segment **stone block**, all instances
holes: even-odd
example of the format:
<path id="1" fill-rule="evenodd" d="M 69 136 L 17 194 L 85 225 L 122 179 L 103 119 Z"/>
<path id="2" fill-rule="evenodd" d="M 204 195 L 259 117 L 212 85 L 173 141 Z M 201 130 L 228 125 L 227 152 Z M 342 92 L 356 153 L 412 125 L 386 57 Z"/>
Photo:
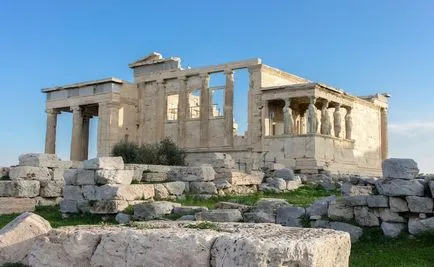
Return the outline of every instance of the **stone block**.
<path id="1" fill-rule="evenodd" d="M 408 224 L 408 229 L 409 233 L 413 235 L 417 235 L 429 232 L 433 232 L 434 230 L 434 217 L 430 217 L 432 218 L 424 219 L 414 218 L 410 218 Z"/>
<path id="2" fill-rule="evenodd" d="M 406 227 L 406 224 L 402 223 L 394 223 L 384 222 L 381 224 L 381 228 L 385 236 L 392 238 L 395 238 L 399 236 Z"/>
<path id="3" fill-rule="evenodd" d="M 141 181 L 144 182 L 163 182 L 168 180 L 167 173 L 150 173 L 145 172 L 142 176 L 143 177 Z"/>
<path id="4" fill-rule="evenodd" d="M 247 205 L 240 204 L 231 202 L 219 202 L 214 205 L 214 207 L 217 209 L 238 209 L 242 213 L 246 212 L 252 209 L 252 207 Z"/>
<path id="5" fill-rule="evenodd" d="M 123 213 L 118 213 L 115 217 L 116 222 L 118 222 L 120 224 L 129 224 L 131 220 L 131 215 Z"/>
<path id="6" fill-rule="evenodd" d="M 62 198 L 63 197 L 35 197 L 34 199 L 36 202 L 36 206 L 53 206 L 57 205 L 61 202 Z"/>
<path id="7" fill-rule="evenodd" d="M 97 184 L 122 184 L 127 185 L 131 184 L 132 179 L 134 172 L 133 170 L 97 170 L 95 175 Z"/>
<path id="8" fill-rule="evenodd" d="M 315 201 L 311 206 L 306 209 L 306 212 L 308 216 L 319 216 L 321 217 L 327 215 L 328 211 L 329 203 L 337 198 L 334 196 L 330 196 L 328 197 L 322 198 Z"/>
<path id="9" fill-rule="evenodd" d="M 102 170 L 100 169 L 107 170 L 123 170 L 124 168 L 124 162 L 122 158 L 123 157 L 101 157 L 92 159 L 83 162 L 84 166 L 84 169 L 93 170 Z"/>
<path id="10" fill-rule="evenodd" d="M 393 212 L 405 212 L 409 211 L 409 209 L 406 200 L 399 197 L 389 197 L 390 210 Z"/>
<path id="11" fill-rule="evenodd" d="M 77 202 L 79 201 L 74 200 L 64 199 L 59 203 L 60 207 L 60 211 L 63 213 L 78 213 L 79 211 L 77 206 Z"/>
<path id="12" fill-rule="evenodd" d="M 95 171 L 91 170 L 79 169 L 77 172 L 76 185 L 94 185 L 95 183 L 96 178 L 95 175 Z"/>
<path id="13" fill-rule="evenodd" d="M 19 165 L 22 166 L 47 167 L 52 168 L 59 167 L 60 163 L 60 159 L 54 154 L 31 153 L 30 153 L 28 154 L 24 154 L 19 156 Z"/>
<path id="14" fill-rule="evenodd" d="M 177 221 L 194 221 L 196 220 L 194 215 L 184 215 L 177 219 Z"/>
<path id="15" fill-rule="evenodd" d="M 199 212 L 208 211 L 208 208 L 199 206 L 183 206 L 179 207 L 174 207 L 172 212 L 173 214 L 182 215 L 193 215 Z"/>
<path id="16" fill-rule="evenodd" d="M 386 179 L 414 179 L 419 172 L 419 170 L 416 162 L 412 159 L 405 159 L 391 158 L 383 161 L 382 167 L 383 169 L 383 177 Z"/>
<path id="17" fill-rule="evenodd" d="M 282 178 L 268 178 L 266 179 L 268 186 L 269 186 L 273 187 L 279 190 L 285 190 L 287 189 L 287 185 L 286 181 Z"/>
<path id="18" fill-rule="evenodd" d="M 424 186 L 419 182 L 415 180 L 393 179 L 389 179 L 376 183 L 376 187 L 379 193 L 379 194 L 387 196 L 424 196 Z"/>
<path id="19" fill-rule="evenodd" d="M 64 181 L 64 175 L 65 169 L 58 168 L 54 168 L 51 172 L 52 179 L 55 180 L 60 180 Z"/>
<path id="20" fill-rule="evenodd" d="M 17 267 L 19 262 L 24 265 L 29 265 L 28 257 L 31 253 L 31 249 L 33 246 L 34 240 L 39 236 L 47 234 L 52 229 L 48 221 L 38 215 L 29 212 L 25 212 L 17 217 L 0 230 L 0 264 L 15 263 Z"/>
<path id="21" fill-rule="evenodd" d="M 285 180 L 294 180 L 295 175 L 294 174 L 293 170 L 288 168 L 282 168 L 275 170 L 273 174 L 273 177 L 277 178 L 281 178 Z"/>
<path id="22" fill-rule="evenodd" d="M 302 181 L 300 177 L 299 176 L 295 176 L 293 180 L 289 180 L 287 181 L 287 185 L 286 189 L 289 190 L 295 190 L 302 186 Z"/>
<path id="23" fill-rule="evenodd" d="M 431 196 L 433 196 L 434 198 L 434 181 L 430 181 L 428 184 L 431 192 Z"/>
<path id="24" fill-rule="evenodd" d="M 303 216 L 307 215 L 306 214 L 306 210 L 304 208 L 298 207 L 281 207 L 277 209 L 276 214 L 276 223 L 282 225 L 282 226 L 299 227 L 303 227 L 302 220 Z"/>
<path id="25" fill-rule="evenodd" d="M 98 187 L 97 191 L 99 196 L 101 196 L 102 200 L 125 200 L 129 201 L 136 200 L 143 200 L 151 198 L 154 196 L 154 189 L 153 185 L 138 184 L 130 185 L 107 184 L 102 186 Z"/>
<path id="26" fill-rule="evenodd" d="M 10 169 L 9 176 L 11 180 L 23 179 L 30 180 L 50 180 L 51 178 L 50 172 L 48 168 L 46 167 L 21 166 L 17 166 L 15 167 L 11 167 Z"/>
<path id="27" fill-rule="evenodd" d="M 316 175 L 312 175 L 309 180 L 309 181 L 319 185 L 323 187 L 324 189 L 329 191 L 337 189 L 336 188 L 336 184 L 330 176 L 323 174 L 318 174 Z"/>
<path id="28" fill-rule="evenodd" d="M 214 183 L 212 182 L 190 182 L 190 193 L 195 194 L 217 194 L 217 190 Z"/>
<path id="29" fill-rule="evenodd" d="M 36 200 L 33 198 L 26 198 L 4 197 L 0 197 L 0 215 L 7 214 L 26 212 L 34 211 L 35 210 Z"/>
<path id="30" fill-rule="evenodd" d="M 158 165 L 148 165 L 148 171 L 152 172 L 153 173 L 167 173 L 173 169 L 173 168 L 177 168 L 177 166 Z"/>
<path id="31" fill-rule="evenodd" d="M 10 168 L 8 167 L 0 167 L 0 178 L 7 177 L 9 177 Z"/>
<path id="32" fill-rule="evenodd" d="M 95 214 L 116 214 L 125 210 L 128 206 L 129 205 L 127 201 L 123 200 L 99 200 L 97 201 L 92 201 L 90 204 L 90 213 Z"/>
<path id="33" fill-rule="evenodd" d="M 394 212 L 389 209 L 380 209 L 380 217 L 383 222 L 400 223 L 404 223 L 408 221 L 403 217 L 398 214 L 399 213 Z"/>
<path id="34" fill-rule="evenodd" d="M 236 172 L 232 172 L 232 176 L 228 181 L 233 185 L 259 185 L 263 182 L 264 174 L 263 172 L 255 171 L 250 172 L 252 173 Z"/>
<path id="35" fill-rule="evenodd" d="M 148 220 L 159 219 L 163 217 L 165 215 L 172 213 L 174 207 L 180 207 L 181 205 L 177 203 L 170 202 L 164 201 L 156 201 L 154 202 L 143 203 L 135 205 L 134 206 L 134 218 L 139 219 Z"/>
<path id="36" fill-rule="evenodd" d="M 348 196 L 344 197 L 345 203 L 345 205 L 350 207 L 359 206 L 366 206 L 368 205 L 367 200 L 368 196 L 362 195 L 358 195 L 354 196 Z"/>
<path id="37" fill-rule="evenodd" d="M 330 228 L 337 231 L 340 231 L 349 233 L 351 240 L 352 243 L 354 243 L 358 241 L 363 234 L 363 229 L 359 227 L 350 224 L 339 222 L 330 222 Z"/>
<path id="38" fill-rule="evenodd" d="M 406 198 L 410 212 L 421 213 L 433 213 L 433 199 L 431 198 L 426 197 L 408 196 Z"/>
<path id="39" fill-rule="evenodd" d="M 222 222 L 238 222 L 243 221 L 243 217 L 241 213 L 238 209 L 215 209 L 217 210 L 203 211 L 195 214 L 195 217 L 197 221 L 203 221 Z"/>
<path id="40" fill-rule="evenodd" d="M 331 201 L 329 204 L 328 213 L 328 217 L 332 219 L 337 220 L 342 219 L 349 220 L 353 218 L 354 209 L 351 207 L 347 207 L 345 204 L 345 200 L 343 199 L 338 199 Z"/>
<path id="41" fill-rule="evenodd" d="M 254 207 L 255 210 L 261 210 L 267 213 L 274 214 L 275 214 L 277 209 L 281 207 L 287 207 L 291 205 L 284 199 L 270 198 L 263 198 L 256 202 L 256 203 Z"/>
<path id="42" fill-rule="evenodd" d="M 355 207 L 354 210 L 354 214 L 356 222 L 361 226 L 366 226 L 371 227 L 376 226 L 380 226 L 380 223 L 378 218 L 374 212 L 368 208 L 366 207 Z"/>
<path id="43" fill-rule="evenodd" d="M 211 165 L 202 165 L 201 166 L 181 167 L 176 166 L 171 168 L 171 170 L 167 173 L 168 175 L 168 179 L 172 181 L 183 181 L 187 182 L 198 181 L 211 181 L 215 179 L 215 172 Z"/>
<path id="44" fill-rule="evenodd" d="M 77 179 L 78 169 L 66 169 L 63 174 L 64 180 L 66 185 L 76 185 L 77 183 Z"/>
<path id="45" fill-rule="evenodd" d="M 388 208 L 389 206 L 389 200 L 387 196 L 377 195 L 370 195 L 372 196 L 367 196 L 367 203 L 368 207 L 377 208 Z"/>
<path id="46" fill-rule="evenodd" d="M 84 185 L 81 187 L 83 196 L 85 200 L 92 200 L 90 201 L 97 200 L 102 200 L 101 190 L 100 190 L 98 186 L 94 185 Z"/>
<path id="47" fill-rule="evenodd" d="M 223 179 L 224 180 L 215 180 L 213 181 L 217 189 L 226 189 L 231 187 L 232 186 L 227 180 Z"/>
<path id="48" fill-rule="evenodd" d="M 65 185 L 63 191 L 63 196 L 65 200 L 73 200 L 77 201 L 84 200 L 83 194 L 81 186 Z"/>
<path id="49" fill-rule="evenodd" d="M 158 200 L 163 200 L 168 198 L 169 196 L 169 192 L 163 184 L 154 184 L 154 191 L 155 199 Z"/>
<path id="50" fill-rule="evenodd" d="M 15 183 L 14 181 L 4 180 L 2 181 L 0 181 L 0 197 L 8 197 L 15 196 L 16 194 Z"/>
<path id="51" fill-rule="evenodd" d="M 347 196 L 358 196 L 371 195 L 372 193 L 373 187 L 371 186 L 363 186 L 348 184 L 343 184 L 341 188 L 341 191 L 342 195 Z"/>
<path id="52" fill-rule="evenodd" d="M 174 181 L 176 182 L 172 182 L 164 183 L 163 185 L 167 190 L 170 195 L 181 196 L 185 191 L 186 185 L 184 182 L 178 181 Z"/>
<path id="53" fill-rule="evenodd" d="M 251 211 L 243 213 L 243 216 L 244 222 L 255 223 L 276 223 L 276 221 L 275 214 L 266 212 L 263 210 L 251 210 Z"/>
<path id="54" fill-rule="evenodd" d="M 40 182 L 35 180 L 16 180 L 14 181 L 13 181 L 15 185 L 15 192 L 13 196 L 20 197 L 35 197 L 39 195 L 40 191 Z"/>
<path id="55" fill-rule="evenodd" d="M 63 180 L 46 180 L 40 182 L 40 196 L 45 197 L 59 197 L 63 196 L 63 192 L 64 182 Z"/>

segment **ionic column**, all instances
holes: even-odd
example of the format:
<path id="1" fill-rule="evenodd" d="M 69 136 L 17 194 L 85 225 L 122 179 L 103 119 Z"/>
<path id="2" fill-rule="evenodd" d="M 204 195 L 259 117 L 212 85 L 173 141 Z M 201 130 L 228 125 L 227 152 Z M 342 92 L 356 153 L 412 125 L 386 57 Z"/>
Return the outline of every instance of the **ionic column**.
<path id="1" fill-rule="evenodd" d="M 326 100 L 323 103 L 323 105 L 321 111 L 321 128 L 320 130 L 321 134 L 327 135 L 331 135 L 331 123 L 329 114 L 327 109 L 328 107 L 329 102 L 330 101 Z"/>
<path id="2" fill-rule="evenodd" d="M 80 107 L 78 106 L 75 106 L 70 108 L 73 112 L 73 123 L 72 132 L 71 145 L 70 160 L 75 161 L 80 161 L 81 159 L 82 140 L 83 120 L 82 112 Z"/>
<path id="3" fill-rule="evenodd" d="M 201 74 L 200 76 L 202 80 L 201 92 L 200 103 L 200 147 L 206 147 L 208 146 L 209 132 L 209 121 L 210 105 L 209 82 L 209 75 L 207 74 Z"/>
<path id="4" fill-rule="evenodd" d="M 232 147 L 233 147 L 234 142 L 233 125 L 233 119 L 234 85 L 234 74 L 233 70 L 227 70 L 229 71 L 225 71 L 226 76 L 225 99 L 224 107 L 225 125 L 225 145 Z"/>
<path id="5" fill-rule="evenodd" d="M 388 158 L 388 109 L 386 108 L 382 108 L 381 111 L 381 149 L 382 159 L 384 160 Z"/>
<path id="6" fill-rule="evenodd" d="M 187 89 L 187 78 L 184 76 L 180 77 L 177 78 L 180 84 L 180 92 L 178 102 L 178 136 L 178 145 L 181 147 L 185 147 L 186 143 L 186 122 L 188 111 L 189 105 Z"/>
<path id="7" fill-rule="evenodd" d="M 351 111 L 352 111 L 352 107 L 346 107 L 347 112 L 345 118 L 345 125 L 346 135 L 346 139 L 351 140 L 352 138 L 352 129 L 353 125 Z"/>
<path id="8" fill-rule="evenodd" d="M 89 137 L 89 128 L 90 120 L 91 116 L 87 115 L 84 115 L 83 117 L 82 142 L 81 156 L 81 160 L 87 160 L 88 158 Z"/>
<path id="9" fill-rule="evenodd" d="M 119 140 L 119 103 L 99 103 L 98 114 L 99 118 L 98 125 L 98 157 L 110 156 L 113 147 Z"/>
<path id="10" fill-rule="evenodd" d="M 285 100 L 285 104 L 283 108 L 284 124 L 284 133 L 285 135 L 289 135 L 293 133 L 293 128 L 292 111 L 290 107 L 291 101 L 291 100 L 292 99 L 288 98 L 286 99 Z"/>
<path id="11" fill-rule="evenodd" d="M 307 133 L 313 134 L 317 133 L 318 121 L 316 113 L 315 101 L 316 101 L 315 97 L 310 97 L 310 103 L 308 107 L 307 114 Z"/>
<path id="12" fill-rule="evenodd" d="M 341 104 L 338 103 L 336 107 L 333 115 L 334 123 L 334 131 L 335 137 L 340 138 L 340 136 L 342 128 L 341 123 L 342 117 L 340 112 L 340 108 Z"/>
<path id="13" fill-rule="evenodd" d="M 55 154 L 56 148 L 55 150 L 56 144 L 56 138 L 57 118 L 57 114 L 59 114 L 59 112 L 53 109 L 48 109 L 46 110 L 47 116 L 46 135 L 45 144 L 45 153 L 48 154 Z"/>
<path id="14" fill-rule="evenodd" d="M 157 112 L 156 129 L 156 140 L 160 140 L 164 138 L 165 132 L 165 123 L 167 119 L 167 107 L 165 89 L 165 85 L 164 80 L 161 80 L 157 81 L 157 109 L 156 114 Z"/>

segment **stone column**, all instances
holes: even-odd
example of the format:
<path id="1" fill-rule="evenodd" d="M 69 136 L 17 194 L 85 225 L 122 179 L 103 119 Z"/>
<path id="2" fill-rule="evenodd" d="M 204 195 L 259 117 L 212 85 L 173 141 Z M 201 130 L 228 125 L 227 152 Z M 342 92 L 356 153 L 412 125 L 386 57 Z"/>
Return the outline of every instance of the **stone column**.
<path id="1" fill-rule="evenodd" d="M 301 134 L 300 133 L 300 123 L 301 125 L 300 117 L 300 113 L 299 104 L 295 103 L 294 105 L 293 103 L 292 115 L 292 119 L 294 123 L 294 125 L 292 133 L 295 135 Z"/>
<path id="2" fill-rule="evenodd" d="M 83 131 L 82 138 L 82 143 L 81 156 L 81 160 L 86 160 L 88 159 L 89 141 L 89 128 L 91 116 L 89 115 L 84 115 L 83 118 L 83 124 L 82 133 Z"/>
<path id="3" fill-rule="evenodd" d="M 165 85 L 164 80 L 161 80 L 157 81 L 157 112 L 156 110 L 157 117 L 156 124 L 157 122 L 156 129 L 156 140 L 161 140 L 164 138 L 165 134 L 165 123 L 167 119 L 167 107 L 165 89 Z"/>
<path id="4" fill-rule="evenodd" d="M 210 105 L 209 82 L 209 76 L 206 72 L 205 74 L 201 74 L 200 76 L 202 80 L 201 92 L 200 103 L 200 147 L 208 147 L 209 131 L 209 121 Z"/>
<path id="5" fill-rule="evenodd" d="M 285 104 L 283 108 L 284 126 L 284 135 L 289 135 L 293 133 L 293 129 L 294 129 L 293 125 L 292 114 L 292 110 L 290 106 L 291 102 L 291 100 L 292 99 L 288 98 L 284 100 L 285 102 Z"/>
<path id="6" fill-rule="evenodd" d="M 316 113 L 315 101 L 316 101 L 315 97 L 310 97 L 310 103 L 308 107 L 307 114 L 308 114 L 307 121 L 307 133 L 312 134 L 313 134 L 317 133 L 318 121 Z"/>
<path id="7" fill-rule="evenodd" d="M 347 113 L 345 117 L 345 125 L 346 135 L 346 139 L 351 140 L 352 138 L 352 129 L 353 125 L 351 111 L 352 113 L 352 107 L 346 107 Z"/>
<path id="8" fill-rule="evenodd" d="M 327 135 L 331 135 L 331 124 L 330 117 L 328 111 L 328 107 L 329 101 L 327 100 L 326 99 L 323 103 L 323 105 L 321 111 L 321 128 L 320 130 L 321 134 Z"/>
<path id="9" fill-rule="evenodd" d="M 82 140 L 83 136 L 82 137 L 83 131 L 82 133 L 83 127 L 83 120 L 82 111 L 80 107 L 78 106 L 75 106 L 70 108 L 73 112 L 73 120 L 72 135 L 71 146 L 70 159 L 73 161 L 80 161 L 81 159 Z"/>
<path id="10" fill-rule="evenodd" d="M 57 120 L 57 116 L 59 113 L 57 110 L 53 109 L 48 109 L 46 110 L 47 116 L 46 134 L 45 145 L 45 153 L 48 154 L 55 154 L 56 152 L 56 148 L 55 150 L 56 144 L 56 136 Z"/>
<path id="11" fill-rule="evenodd" d="M 382 108 L 381 111 L 381 150 L 382 160 L 384 160 L 388 158 L 388 109 L 386 108 Z"/>
<path id="12" fill-rule="evenodd" d="M 338 103 L 336 107 L 333 115 L 334 127 L 334 131 L 335 137 L 340 138 L 342 128 L 341 123 L 342 117 L 340 111 L 340 106 L 342 105 Z"/>
<path id="13" fill-rule="evenodd" d="M 228 70 L 226 71 L 225 72 L 226 76 L 225 99 L 224 107 L 225 125 L 225 145 L 228 146 L 233 147 L 234 143 L 233 124 L 233 114 L 234 92 L 234 74 L 233 70 Z"/>
<path id="14" fill-rule="evenodd" d="M 186 143 L 186 122 L 188 111 L 189 105 L 187 87 L 187 78 L 185 76 L 179 77 L 178 78 L 180 85 L 180 92 L 178 102 L 178 145 L 181 147 L 185 147 Z"/>
<path id="15" fill-rule="evenodd" d="M 99 157 L 111 155 L 111 151 L 113 147 L 119 140 L 118 133 L 119 135 L 119 103 L 99 103 L 98 114 L 99 118 L 98 125 L 98 155 Z"/>

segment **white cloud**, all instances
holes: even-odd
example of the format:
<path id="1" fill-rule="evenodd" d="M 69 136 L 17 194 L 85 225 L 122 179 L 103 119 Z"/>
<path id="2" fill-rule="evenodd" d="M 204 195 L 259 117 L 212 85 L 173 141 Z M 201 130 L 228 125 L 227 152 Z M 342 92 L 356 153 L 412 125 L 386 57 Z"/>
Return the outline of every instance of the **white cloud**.
<path id="1" fill-rule="evenodd" d="M 434 122 L 428 121 L 427 122 L 417 121 L 418 122 L 397 123 L 395 123 L 389 124 L 389 127 L 390 133 L 396 134 L 407 135 L 413 135 L 416 133 L 434 133 Z"/>

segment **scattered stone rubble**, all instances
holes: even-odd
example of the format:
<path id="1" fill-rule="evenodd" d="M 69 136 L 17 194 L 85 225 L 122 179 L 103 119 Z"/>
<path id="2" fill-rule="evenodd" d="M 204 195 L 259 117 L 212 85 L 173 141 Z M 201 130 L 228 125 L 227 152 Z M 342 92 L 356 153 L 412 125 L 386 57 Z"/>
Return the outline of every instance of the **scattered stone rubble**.
<path id="1" fill-rule="evenodd" d="M 19 156 L 19 165 L 8 168 L 1 168 L 0 191 L 0 214 L 18 213 L 28 211 L 33 211 L 37 205 L 45 206 L 50 205 L 55 205 L 59 203 L 63 194 L 64 181 L 63 172 L 67 169 L 80 164 L 69 161 L 61 161 L 56 155 L 50 154 L 40 154 L 32 153 Z"/>
<path id="2" fill-rule="evenodd" d="M 199 224 L 194 222 L 159 222 L 155 221 L 142 223 L 135 228 L 92 226 L 66 227 L 51 229 L 49 223 L 37 215 L 28 213 L 20 216 L 0 230 L 0 265 L 13 262 L 31 266 L 154 266 L 268 266 L 281 266 L 286 265 L 320 267 L 343 267 L 349 265 L 350 245 L 349 234 L 327 229 L 313 229 L 289 228 L 271 224 L 255 224 L 221 223 L 215 224 L 214 230 L 201 228 Z"/>

